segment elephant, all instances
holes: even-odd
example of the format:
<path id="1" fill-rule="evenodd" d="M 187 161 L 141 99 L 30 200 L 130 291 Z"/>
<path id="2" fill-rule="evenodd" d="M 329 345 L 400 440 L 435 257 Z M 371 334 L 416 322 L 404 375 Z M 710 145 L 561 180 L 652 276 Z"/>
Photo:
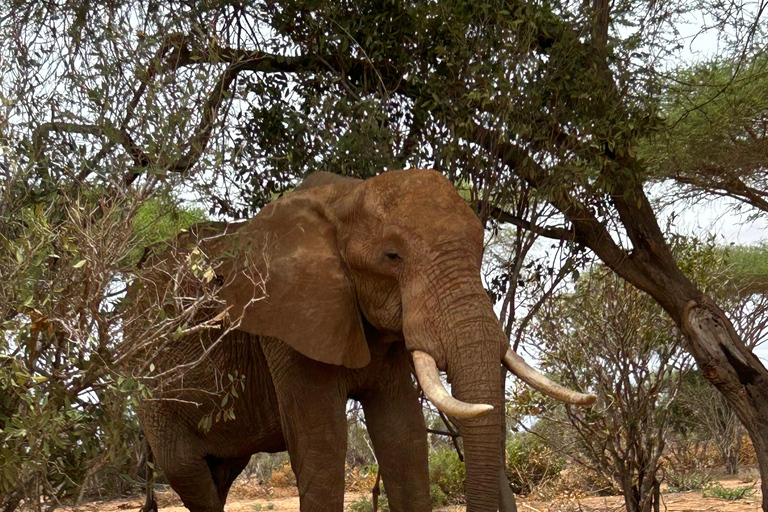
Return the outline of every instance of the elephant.
<path id="1" fill-rule="evenodd" d="M 174 270 L 193 253 L 217 262 L 207 274 L 219 302 L 198 312 L 203 328 L 169 341 L 153 361 L 156 373 L 184 367 L 183 375 L 144 401 L 138 415 L 158 466 L 190 512 L 222 512 L 230 486 L 254 453 L 288 451 L 299 490 L 302 511 L 343 511 L 346 438 L 346 405 L 349 398 L 360 401 L 392 512 L 430 510 L 427 433 L 414 376 L 425 395 L 439 409 L 457 420 L 464 440 L 467 511 L 473 512 L 499 509 L 499 476 L 503 470 L 503 391 L 501 363 L 534 388 L 568 403 L 590 404 L 595 397 L 563 388 L 534 370 L 511 349 L 480 279 L 484 231 L 476 215 L 445 176 L 433 170 L 396 170 L 361 181 L 327 173 L 312 173 L 297 189 L 270 203 L 246 223 L 201 225 L 180 236 L 166 251 L 151 255 L 144 264 L 149 270 L 136 282 L 146 310 L 149 301 L 160 302 L 170 288 L 194 296 L 196 286 L 173 278 Z M 446 371 L 451 393 L 444 388 L 437 371 Z M 226 408 L 221 395 L 233 400 Z"/>

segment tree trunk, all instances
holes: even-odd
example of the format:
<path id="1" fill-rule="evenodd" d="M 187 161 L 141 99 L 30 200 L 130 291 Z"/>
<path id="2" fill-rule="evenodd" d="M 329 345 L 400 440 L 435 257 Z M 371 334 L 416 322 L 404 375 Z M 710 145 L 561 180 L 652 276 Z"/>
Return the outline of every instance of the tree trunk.
<path id="1" fill-rule="evenodd" d="M 636 488 L 633 484 L 631 477 L 632 476 L 624 475 L 622 477 L 622 489 L 624 496 L 626 511 L 629 512 L 641 512 L 638 497 L 636 492 Z"/>
<path id="2" fill-rule="evenodd" d="M 729 475 L 738 475 L 738 452 L 733 449 L 729 449 L 728 454 L 726 460 L 726 473 Z"/>
<path id="3" fill-rule="evenodd" d="M 739 338 L 730 322 L 716 305 L 709 303 L 699 304 L 691 302 L 687 307 L 683 319 L 683 330 L 689 337 L 692 351 L 701 368 L 703 374 L 726 398 L 747 430 L 753 443 L 761 473 L 762 506 L 764 511 L 768 511 L 768 437 L 768 373 L 765 368 L 754 354 L 750 352 Z"/>
<path id="4" fill-rule="evenodd" d="M 2 512 L 14 512 L 17 508 L 22 500 L 23 494 L 23 487 L 19 486 L 15 491 L 6 495 L 2 501 Z"/>

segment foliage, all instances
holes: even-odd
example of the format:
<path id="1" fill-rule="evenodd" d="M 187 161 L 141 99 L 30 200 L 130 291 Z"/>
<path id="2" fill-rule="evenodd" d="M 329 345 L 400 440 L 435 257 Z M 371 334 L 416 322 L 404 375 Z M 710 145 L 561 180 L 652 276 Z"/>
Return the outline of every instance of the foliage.
<path id="1" fill-rule="evenodd" d="M 173 235 L 199 215 L 188 215 L 173 202 L 165 201 L 164 208 L 144 209 L 138 192 L 126 191 L 120 196 L 110 196 L 103 186 L 82 186 L 76 189 L 62 188 L 30 202 L 31 196 L 13 195 L 19 179 L 28 172 L 6 152 L 9 173 L 3 177 L 7 192 L 0 221 L 0 279 L 4 282 L 0 296 L 3 323 L 0 338 L 0 464 L 3 474 L 0 485 L 6 504 L 41 497 L 54 503 L 63 498 L 80 499 L 93 489 L 123 492 L 136 476 L 139 445 L 139 430 L 135 410 L 138 399 L 149 394 L 143 378 L 147 373 L 133 363 L 139 347 L 123 337 L 123 326 L 135 319 L 122 306 L 131 266 L 153 238 Z M 147 348 L 158 338 L 145 339 Z"/>
<path id="2" fill-rule="evenodd" d="M 363 410 L 359 403 L 354 401 L 350 401 L 351 406 L 348 407 L 347 414 L 347 420 L 348 424 L 347 433 L 347 444 L 346 463 L 349 468 L 359 467 L 370 467 L 376 465 L 376 459 L 374 453 L 372 444 L 365 424 Z"/>
<path id="3" fill-rule="evenodd" d="M 627 499 L 627 510 L 645 510 L 652 505 L 653 490 L 660 482 L 660 461 L 665 445 L 670 414 L 669 407 L 681 384 L 681 378 L 690 367 L 689 357 L 682 349 L 680 335 L 670 321 L 661 315 L 657 305 L 646 296 L 598 265 L 581 276 L 574 291 L 559 296 L 540 313 L 537 337 L 543 345 L 545 367 L 569 386 L 583 389 L 589 382 L 599 400 L 592 409 L 573 408 L 543 403 L 539 407 L 553 411 L 548 415 L 551 425 L 546 437 L 557 452 L 567 454 L 589 468 L 615 480 Z"/>
<path id="4" fill-rule="evenodd" d="M 198 208 L 183 207 L 178 201 L 163 195 L 158 195 L 141 203 L 132 219 L 134 233 L 141 241 L 141 247 L 130 257 L 127 263 L 132 264 L 137 263 L 141 256 L 144 248 L 162 244 L 177 234 L 200 222 L 207 220 L 207 216 Z"/>
<path id="5" fill-rule="evenodd" d="M 372 498 L 366 496 L 362 496 L 345 507 L 345 510 L 349 512 L 372 512 L 373 510 Z M 379 496 L 378 505 L 378 510 L 382 512 L 389 512 L 390 508 L 385 493 L 383 493 Z"/>
<path id="6" fill-rule="evenodd" d="M 760 244 L 749 246 L 737 246 L 728 248 L 728 258 L 730 265 L 728 272 L 739 289 L 741 295 L 747 295 L 753 293 L 768 294 L 768 243 L 764 242 Z"/>
<path id="7" fill-rule="evenodd" d="M 735 475 L 738 471 L 739 455 L 744 434 L 744 428 L 738 418 L 725 400 L 710 383 L 704 379 L 699 371 L 691 371 L 683 377 L 683 382 L 679 392 L 671 405 L 671 436 L 676 445 L 684 445 L 702 441 L 710 441 L 717 447 L 728 474 Z"/>
<path id="8" fill-rule="evenodd" d="M 244 470 L 243 474 L 248 480 L 255 479 L 257 483 L 262 484 L 268 483 L 272 476 L 273 472 L 280 470 L 285 467 L 289 457 L 287 452 L 280 452 L 275 454 L 265 453 L 257 453 L 252 456 L 248 464 Z"/>
<path id="9" fill-rule="evenodd" d="M 346 484 L 344 488 L 348 491 L 363 492 L 369 492 L 375 487 L 379 470 L 378 464 L 374 464 L 361 466 L 351 466 L 347 463 L 345 480 Z"/>
<path id="10" fill-rule="evenodd" d="M 713 497 L 725 500 L 737 500 L 751 497 L 755 492 L 754 485 L 746 486 L 742 486 L 731 488 L 725 488 L 719 482 L 714 485 L 708 487 L 703 490 L 703 497 Z"/>
<path id="11" fill-rule="evenodd" d="M 463 503 L 465 498 L 465 469 L 464 465 L 453 448 L 445 447 L 431 450 L 429 454 L 430 482 L 430 496 L 433 507 Z M 374 466 L 364 466 L 355 472 L 356 468 L 352 468 L 351 472 L 367 484 L 362 488 L 354 483 L 348 488 L 369 493 L 373 486 L 378 467 Z M 370 497 L 362 497 L 351 505 L 349 510 L 373 510 Z M 382 492 L 379 503 L 380 510 L 388 510 L 385 493 Z"/>
<path id="12" fill-rule="evenodd" d="M 707 240 L 676 237 L 672 243 L 684 272 L 709 294 L 718 299 L 744 343 L 752 349 L 768 340 L 768 296 L 763 292 L 767 259 L 764 244 L 753 246 L 720 246 L 711 238 Z M 707 464 L 706 446 L 710 444 L 716 447 L 729 475 L 737 473 L 744 428 L 735 412 L 723 395 L 704 379 L 699 370 L 684 375 L 680 391 L 671 405 L 672 421 L 671 435 L 674 442 L 670 448 L 678 463 L 698 452 L 700 457 L 698 465 Z"/>
<path id="13" fill-rule="evenodd" d="M 296 477 L 292 469 L 290 462 L 286 461 L 279 467 L 273 470 L 268 481 L 269 486 L 281 488 L 288 487 L 295 487 L 297 484 Z"/>
<path id="14" fill-rule="evenodd" d="M 533 489 L 540 484 L 556 479 L 566 466 L 566 459 L 558 456 L 538 437 L 529 433 L 520 433 L 507 440 L 506 445 L 507 464 L 506 473 L 513 490 L 516 494 L 529 495 Z"/>
<path id="15" fill-rule="evenodd" d="M 430 479 L 430 494 L 433 500 L 433 505 L 442 505 L 460 503 L 464 502 L 465 490 L 465 467 L 455 451 L 450 449 L 438 449 L 430 452 L 429 457 Z"/>
<path id="16" fill-rule="evenodd" d="M 708 471 L 702 469 L 686 470 L 687 469 L 673 470 L 669 469 L 665 474 L 665 479 L 671 492 L 698 491 L 710 486 L 714 480 L 713 475 Z"/>
<path id="17" fill-rule="evenodd" d="M 767 123 L 768 101 L 764 92 L 768 86 L 768 79 L 765 70 L 768 63 L 768 56 L 758 53 L 753 59 L 717 57 L 690 67 L 679 68 L 666 84 L 663 109 L 668 123 L 651 138 L 652 143 L 642 147 L 640 152 L 652 171 L 661 178 L 673 178 L 686 187 L 692 197 L 701 197 L 702 188 L 711 195 L 728 195 L 766 212 L 768 208 L 765 192 L 768 188 L 764 170 L 767 164 L 768 130 Z"/>

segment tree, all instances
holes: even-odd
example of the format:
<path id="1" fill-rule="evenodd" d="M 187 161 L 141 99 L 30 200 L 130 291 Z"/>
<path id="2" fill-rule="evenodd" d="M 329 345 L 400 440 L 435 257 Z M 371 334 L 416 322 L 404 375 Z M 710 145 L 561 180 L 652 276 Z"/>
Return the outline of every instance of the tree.
<path id="1" fill-rule="evenodd" d="M 599 265 L 579 279 L 574 292 L 559 295 L 540 314 L 536 338 L 543 346 L 545 367 L 569 385 L 590 383 L 598 399 L 597 406 L 588 411 L 566 407 L 563 422 L 556 435 L 546 438 L 556 451 L 568 454 L 608 480 L 612 478 L 623 492 L 627 510 L 631 512 L 647 512 L 660 509 L 661 458 L 665 448 L 671 417 L 670 403 L 674 400 L 690 367 L 690 358 L 683 349 L 679 332 L 653 300 Z"/>
<path id="2" fill-rule="evenodd" d="M 767 56 L 758 54 L 754 59 L 717 59 L 696 65 L 689 69 L 681 69 L 670 79 L 664 107 L 668 120 L 667 126 L 639 148 L 652 173 L 659 179 L 672 179 L 681 184 L 692 199 L 703 196 L 727 196 L 762 212 L 768 212 L 768 182 L 765 177 L 768 166 L 768 102 L 764 93 L 768 83 L 766 76 Z"/>
<path id="3" fill-rule="evenodd" d="M 710 383 L 703 379 L 699 371 L 691 371 L 685 376 L 680 391 L 673 404 L 673 411 L 675 418 L 675 433 L 677 438 L 684 443 L 691 438 L 698 440 L 712 441 L 715 445 L 725 463 L 726 473 L 735 476 L 738 472 L 739 457 L 744 433 L 744 429 L 735 413 L 729 406 L 722 395 L 716 391 Z"/>
<path id="4" fill-rule="evenodd" d="M 144 379 L 150 370 L 136 363 L 136 355 L 143 349 L 149 350 L 178 327 L 179 319 L 173 317 L 141 346 L 123 340 L 123 327 L 134 320 L 122 303 L 130 269 L 140 258 L 145 246 L 180 230 L 201 217 L 199 212 L 180 211 L 174 202 L 166 199 L 140 203 L 130 192 L 109 202 L 100 196 L 101 187 L 60 190 L 43 198 L 18 194 L 29 171 L 7 158 L 9 173 L 5 177 L 4 216 L 0 217 L 0 241 L 5 249 L 0 255 L 0 309 L 3 321 L 0 336 L 0 448 L 0 504 L 5 512 L 12 512 L 21 501 L 43 503 L 51 511 L 65 498 L 80 499 L 94 489 L 122 492 L 125 481 L 118 474 L 136 475 L 139 443 L 139 423 L 133 411 L 136 400 L 149 394 Z"/>

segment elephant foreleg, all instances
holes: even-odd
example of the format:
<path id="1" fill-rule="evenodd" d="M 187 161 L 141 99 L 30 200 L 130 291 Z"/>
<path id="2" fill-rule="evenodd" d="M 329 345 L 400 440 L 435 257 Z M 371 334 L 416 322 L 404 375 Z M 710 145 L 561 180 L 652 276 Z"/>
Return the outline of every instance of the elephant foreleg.
<path id="1" fill-rule="evenodd" d="M 345 370 L 308 359 L 281 342 L 268 339 L 261 343 L 267 358 L 277 395 L 283 432 L 299 490 L 301 512 L 342 512 L 344 496 L 344 466 L 347 442 L 346 391 L 341 388 L 339 377 L 334 373 Z"/>
<path id="2" fill-rule="evenodd" d="M 223 512 L 223 506 L 209 466 L 204 458 L 204 454 L 195 449 L 198 444 L 193 435 L 187 436 L 178 435 L 172 442 L 166 438 L 161 441 L 151 440 L 151 446 L 158 465 L 162 468 L 166 478 L 174 490 L 178 493 L 184 504 L 191 512 Z"/>
<path id="3" fill-rule="evenodd" d="M 378 461 L 390 508 L 394 512 L 425 512 L 430 510 L 427 433 L 421 405 L 412 381 L 407 360 L 402 360 L 388 373 L 386 382 L 382 382 L 380 389 L 365 393 L 360 398 L 364 410 L 368 430 Z M 403 350 L 403 356 L 407 356 Z"/>

